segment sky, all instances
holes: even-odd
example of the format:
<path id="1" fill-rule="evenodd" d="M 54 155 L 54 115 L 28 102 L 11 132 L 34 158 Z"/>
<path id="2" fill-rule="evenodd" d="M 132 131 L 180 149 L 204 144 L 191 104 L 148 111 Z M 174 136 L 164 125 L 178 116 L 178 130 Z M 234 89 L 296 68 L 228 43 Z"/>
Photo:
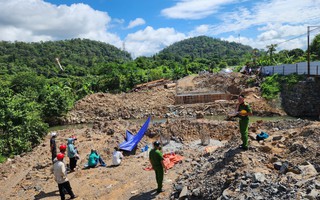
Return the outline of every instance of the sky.
<path id="1" fill-rule="evenodd" d="M 85 38 L 107 43 L 129 52 L 133 58 L 140 56 L 151 56 L 168 46 L 176 42 L 193 37 L 205 35 L 210 37 L 251 46 L 255 48 L 267 50 L 266 45 L 277 44 L 277 51 L 298 48 L 305 50 L 307 46 L 307 34 L 310 38 L 310 43 L 315 35 L 320 34 L 320 0 L 78 0 L 0 0 L 0 41 L 18 41 L 31 42 L 65 40 L 75 38 Z M 308 34 L 308 26 L 310 31 Z"/>

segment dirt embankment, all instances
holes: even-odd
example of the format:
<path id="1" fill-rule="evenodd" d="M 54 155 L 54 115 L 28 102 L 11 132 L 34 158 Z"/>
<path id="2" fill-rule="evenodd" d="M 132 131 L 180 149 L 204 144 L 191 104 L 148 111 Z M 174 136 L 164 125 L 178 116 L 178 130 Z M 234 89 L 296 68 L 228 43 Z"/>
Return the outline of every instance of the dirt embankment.
<path id="1" fill-rule="evenodd" d="M 246 95 L 246 101 L 250 103 L 255 115 L 260 116 L 277 116 L 286 114 L 282 110 L 273 105 L 270 105 L 266 100 L 262 98 L 258 87 L 254 87 L 260 82 L 258 78 L 254 76 L 246 76 L 240 73 L 232 73 L 228 74 L 208 74 L 197 76 L 189 76 L 178 81 L 176 88 L 165 89 L 162 85 L 148 90 L 140 90 L 136 92 L 117 94 L 116 95 L 103 93 L 92 94 L 77 102 L 74 108 L 62 122 L 64 124 L 92 123 L 99 121 L 104 121 L 118 119 L 143 119 L 150 115 L 156 118 L 161 118 L 168 117 L 172 118 L 191 117 L 195 117 L 199 111 L 206 115 L 225 115 L 233 110 L 237 102 L 236 98 L 230 101 L 223 100 L 207 103 L 180 105 L 175 105 L 175 96 L 177 93 L 182 94 L 203 93 L 210 92 L 219 92 L 233 94 L 235 97 L 241 93 Z"/>

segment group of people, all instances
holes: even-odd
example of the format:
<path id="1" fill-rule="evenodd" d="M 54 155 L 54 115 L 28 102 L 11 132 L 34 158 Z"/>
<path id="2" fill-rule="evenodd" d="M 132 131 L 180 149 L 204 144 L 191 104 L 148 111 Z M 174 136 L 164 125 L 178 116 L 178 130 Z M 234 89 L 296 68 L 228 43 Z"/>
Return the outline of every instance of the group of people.
<path id="1" fill-rule="evenodd" d="M 77 197 L 76 196 L 73 192 L 72 188 L 69 181 L 67 177 L 67 171 L 73 172 L 75 170 L 79 156 L 77 148 L 75 146 L 75 141 L 78 139 L 74 136 L 73 136 L 67 139 L 67 145 L 63 144 L 62 143 L 59 147 L 60 152 L 58 154 L 57 152 L 56 139 L 57 135 L 56 131 L 51 133 L 50 145 L 50 149 L 52 157 L 53 167 L 53 171 L 55 178 L 55 180 L 58 184 L 59 192 L 61 199 L 62 200 L 66 199 L 65 198 L 65 194 L 69 194 L 70 195 L 70 199 L 74 199 Z M 69 168 L 67 167 L 63 161 L 66 154 L 66 152 L 69 159 Z"/>
<path id="2" fill-rule="evenodd" d="M 76 139 L 75 137 L 71 137 L 67 139 L 68 145 L 62 145 L 59 147 L 60 153 L 57 155 L 55 138 L 56 136 L 56 132 L 51 133 L 50 145 L 52 156 L 52 160 L 54 164 L 54 171 L 55 179 L 58 184 L 59 192 L 62 200 L 66 199 L 65 198 L 65 194 L 69 194 L 71 196 L 70 200 L 76 198 L 73 192 L 69 182 L 67 178 L 67 170 L 63 161 L 65 154 L 66 148 L 68 152 L 68 156 L 70 160 L 70 172 L 74 171 L 79 157 L 77 149 L 74 145 Z M 252 116 L 252 110 L 249 104 L 245 100 L 245 96 L 242 94 L 238 96 L 238 103 L 235 110 L 238 115 L 239 119 L 239 127 L 241 135 L 242 144 L 239 147 L 244 150 L 249 150 L 248 136 L 249 116 Z M 158 140 L 153 143 L 154 148 L 150 151 L 149 156 L 149 160 L 154 170 L 157 184 L 157 193 L 163 192 L 163 179 L 167 169 L 164 164 L 164 160 L 163 155 L 161 151 L 161 144 Z M 97 167 L 98 163 L 102 166 L 106 166 L 106 165 L 102 158 L 95 149 L 91 149 L 91 152 L 88 159 L 88 163 L 86 167 L 91 168 Z M 116 166 L 120 165 L 123 155 L 121 151 L 119 151 L 118 146 L 114 148 L 112 163 Z"/>
<path id="3" fill-rule="evenodd" d="M 65 200 L 65 194 L 69 194 L 71 199 L 77 198 L 73 192 L 69 181 L 67 177 L 67 172 L 74 172 L 77 166 L 77 161 L 80 159 L 78 150 L 75 146 L 75 142 L 77 139 L 74 135 L 67 139 L 67 145 L 63 144 L 59 145 L 59 153 L 57 153 L 57 149 L 56 142 L 57 133 L 52 131 L 50 141 L 50 146 L 51 156 L 53 164 L 53 171 L 55 178 L 55 180 L 58 184 L 59 192 L 61 200 Z M 88 157 L 88 162 L 85 166 L 85 168 L 96 168 L 100 163 L 100 166 L 107 167 L 106 163 L 104 162 L 102 158 L 95 149 L 91 149 L 91 152 Z M 113 152 L 112 159 L 113 166 L 119 166 L 123 158 L 123 154 L 118 147 L 115 147 Z M 69 166 L 66 165 L 63 160 L 66 154 L 69 158 Z"/>

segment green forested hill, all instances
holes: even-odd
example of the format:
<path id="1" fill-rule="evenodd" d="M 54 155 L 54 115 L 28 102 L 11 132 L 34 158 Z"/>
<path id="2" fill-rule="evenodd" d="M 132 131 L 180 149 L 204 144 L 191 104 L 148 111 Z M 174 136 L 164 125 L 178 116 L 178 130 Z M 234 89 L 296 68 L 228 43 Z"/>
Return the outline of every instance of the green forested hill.
<path id="1" fill-rule="evenodd" d="M 40 42 L 36 43 L 15 42 L 13 43 L 4 41 L 0 42 L 0 64 L 1 74 L 6 74 L 28 69 L 34 69 L 39 74 L 49 75 L 53 72 L 59 73 L 59 69 L 55 59 L 59 58 L 62 66 L 66 66 L 67 73 L 72 74 L 79 75 L 85 71 L 84 68 L 90 68 L 97 64 L 101 63 L 112 62 L 121 63 L 128 60 L 132 60 L 130 54 L 119 49 L 111 45 L 101 42 L 84 39 L 70 39 L 72 40 Z"/>
<path id="2" fill-rule="evenodd" d="M 164 49 L 156 55 L 162 59 L 168 59 L 181 60 L 184 58 L 189 58 L 193 60 L 198 59 L 206 59 L 217 64 L 223 61 L 230 65 L 235 65 L 240 64 L 241 61 L 244 61 L 245 55 L 250 55 L 253 50 L 250 46 L 246 46 L 239 43 L 224 41 L 205 36 L 200 36 L 198 37 L 190 38 L 173 44 Z"/>

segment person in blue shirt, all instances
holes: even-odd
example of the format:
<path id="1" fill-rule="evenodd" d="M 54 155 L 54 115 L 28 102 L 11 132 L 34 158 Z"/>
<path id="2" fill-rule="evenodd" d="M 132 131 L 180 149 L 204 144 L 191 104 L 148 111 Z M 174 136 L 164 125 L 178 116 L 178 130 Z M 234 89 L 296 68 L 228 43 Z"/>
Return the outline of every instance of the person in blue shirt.
<path id="1" fill-rule="evenodd" d="M 74 140 L 75 142 L 76 138 L 68 138 L 67 141 L 67 154 L 69 158 L 70 164 L 69 162 L 70 168 L 70 172 L 74 172 L 77 164 L 77 161 L 79 157 L 77 150 L 74 145 Z"/>
<path id="2" fill-rule="evenodd" d="M 95 149 L 91 149 L 91 152 L 88 159 L 88 167 L 91 168 L 95 168 L 98 164 L 99 162 L 101 166 L 106 167 L 106 165 L 102 158 L 101 157 L 97 152 Z"/>

